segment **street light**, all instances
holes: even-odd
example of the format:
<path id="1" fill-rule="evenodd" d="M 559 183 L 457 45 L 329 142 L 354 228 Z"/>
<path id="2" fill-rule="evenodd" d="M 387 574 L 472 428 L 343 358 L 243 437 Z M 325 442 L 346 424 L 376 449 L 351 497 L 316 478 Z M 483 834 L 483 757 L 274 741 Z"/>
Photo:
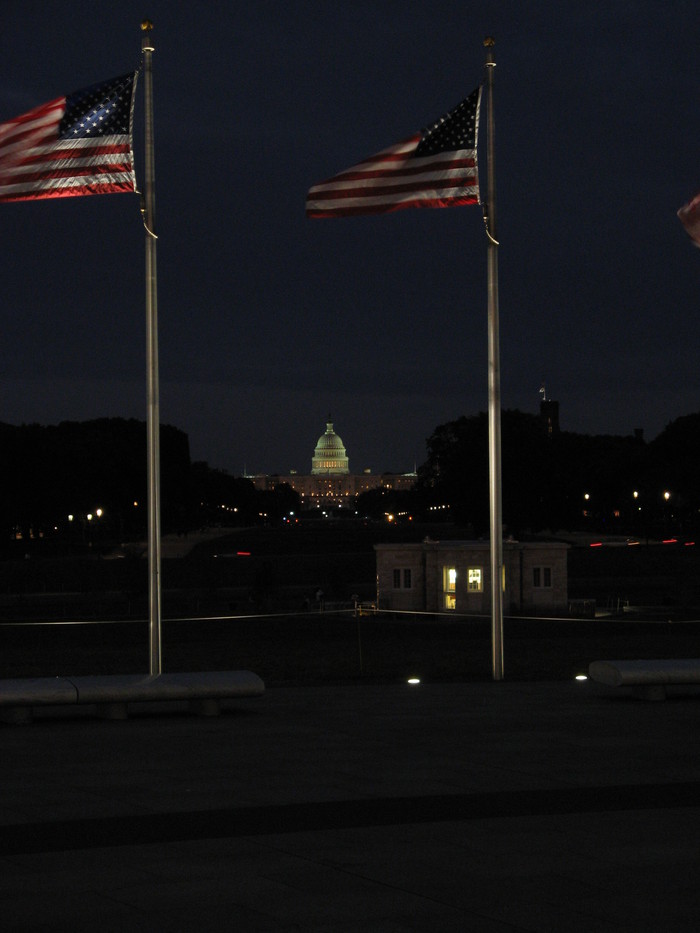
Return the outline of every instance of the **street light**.
<path id="1" fill-rule="evenodd" d="M 671 492 L 667 490 L 663 492 L 664 505 L 663 512 L 663 524 L 664 536 L 667 537 L 669 533 L 669 518 L 674 517 L 669 514 L 669 510 L 668 506 L 671 498 Z"/>
<path id="2" fill-rule="evenodd" d="M 588 508 L 588 506 L 590 499 L 590 494 L 586 492 L 583 494 L 584 506 L 582 510 L 582 514 L 585 519 L 588 519 L 590 515 Z"/>

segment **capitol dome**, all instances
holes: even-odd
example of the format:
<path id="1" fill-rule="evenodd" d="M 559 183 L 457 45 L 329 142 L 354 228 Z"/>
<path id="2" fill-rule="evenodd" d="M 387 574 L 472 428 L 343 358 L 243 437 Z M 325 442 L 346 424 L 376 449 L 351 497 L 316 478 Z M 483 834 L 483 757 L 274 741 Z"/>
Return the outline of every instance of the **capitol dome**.
<path id="1" fill-rule="evenodd" d="M 318 440 L 312 460 L 312 467 L 311 471 L 312 475 L 327 474 L 349 474 L 349 460 L 346 454 L 346 450 L 341 439 L 335 432 L 333 428 L 333 423 L 328 420 L 325 433 Z"/>

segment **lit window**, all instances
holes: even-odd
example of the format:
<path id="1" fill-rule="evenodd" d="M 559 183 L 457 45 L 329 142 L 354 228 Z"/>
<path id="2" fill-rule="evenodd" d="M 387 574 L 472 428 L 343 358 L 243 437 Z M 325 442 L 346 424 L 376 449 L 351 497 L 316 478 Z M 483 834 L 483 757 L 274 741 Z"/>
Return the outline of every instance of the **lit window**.
<path id="1" fill-rule="evenodd" d="M 467 586 L 469 592 L 483 592 L 483 572 L 481 567 L 469 567 L 467 573 Z"/>
<path id="2" fill-rule="evenodd" d="M 456 610 L 456 584 L 457 572 L 455 567 L 444 566 L 443 569 L 443 604 L 445 609 L 452 610 Z"/>

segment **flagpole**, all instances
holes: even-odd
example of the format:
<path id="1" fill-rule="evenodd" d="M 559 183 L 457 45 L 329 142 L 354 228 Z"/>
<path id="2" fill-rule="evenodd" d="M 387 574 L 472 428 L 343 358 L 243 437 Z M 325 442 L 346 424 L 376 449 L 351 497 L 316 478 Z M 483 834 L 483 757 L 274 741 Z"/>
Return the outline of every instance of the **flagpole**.
<path id="1" fill-rule="evenodd" d="M 488 296 L 488 359 L 490 520 L 491 604 L 492 638 L 492 679 L 499 681 L 503 679 L 503 565 L 501 469 L 501 415 L 498 281 L 498 245 L 496 220 L 495 155 L 494 75 L 495 65 L 493 50 L 496 41 L 490 36 L 484 39 L 488 105 L 487 134 L 487 198 L 484 213 L 488 241 L 487 254 Z"/>
<path id="2" fill-rule="evenodd" d="M 145 20 L 141 23 L 144 73 L 145 123 L 145 182 L 142 208 L 145 230 L 147 381 L 148 534 L 149 604 L 149 667 L 151 675 L 160 674 L 162 669 L 161 652 L 161 577 L 160 502 L 159 387 L 158 364 L 156 237 L 155 230 L 155 185 L 152 74 L 152 53 L 154 49 L 151 39 L 152 22 Z"/>

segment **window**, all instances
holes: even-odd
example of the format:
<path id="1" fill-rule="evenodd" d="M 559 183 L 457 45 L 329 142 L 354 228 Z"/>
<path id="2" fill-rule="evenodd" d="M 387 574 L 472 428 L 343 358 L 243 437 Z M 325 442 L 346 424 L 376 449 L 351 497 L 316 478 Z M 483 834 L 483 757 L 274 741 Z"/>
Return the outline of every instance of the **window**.
<path id="1" fill-rule="evenodd" d="M 481 567 L 469 567 L 467 573 L 467 587 L 469 592 L 483 592 L 483 572 Z"/>
<path id="2" fill-rule="evenodd" d="M 411 568 L 393 568 L 393 588 L 398 589 L 403 588 L 408 589 L 412 588 L 412 572 Z"/>
<path id="3" fill-rule="evenodd" d="M 443 566 L 443 608 L 450 610 L 456 610 L 456 584 L 457 572 L 455 567 Z"/>
<path id="4" fill-rule="evenodd" d="M 533 567 L 533 584 L 534 588 L 551 588 L 552 584 L 551 567 Z"/>

